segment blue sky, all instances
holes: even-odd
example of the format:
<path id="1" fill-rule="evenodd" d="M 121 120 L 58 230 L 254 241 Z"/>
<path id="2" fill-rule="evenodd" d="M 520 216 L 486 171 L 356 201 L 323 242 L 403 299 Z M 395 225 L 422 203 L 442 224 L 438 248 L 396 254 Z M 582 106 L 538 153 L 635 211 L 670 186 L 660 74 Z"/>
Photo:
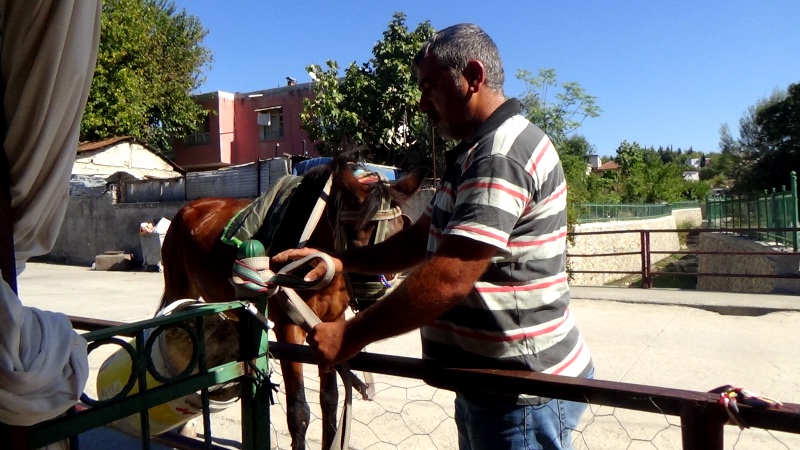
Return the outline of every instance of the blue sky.
<path id="1" fill-rule="evenodd" d="M 603 110 L 600 117 L 587 119 L 579 130 L 602 155 L 613 155 L 622 140 L 635 141 L 644 146 L 665 146 L 709 152 L 718 150 L 720 124 L 727 123 L 737 137 L 738 122 L 747 108 L 778 89 L 800 82 L 800 2 L 795 0 L 657 1 L 653 0 L 441 1 L 433 0 L 396 2 L 368 0 L 341 2 L 305 1 L 277 2 L 262 0 L 177 0 L 175 5 L 198 17 L 209 32 L 204 42 L 215 58 L 199 91 L 247 92 L 283 86 L 288 75 L 302 83 L 310 81 L 304 67 L 333 59 L 343 67 L 354 61 L 360 64 L 370 59 L 372 47 L 382 36 L 396 11 L 405 12 L 409 29 L 428 19 L 436 30 L 461 22 L 474 22 L 486 30 L 498 45 L 506 72 L 506 96 L 519 96 L 525 85 L 514 76 L 519 68 L 536 73 L 541 68 L 555 68 L 560 81 L 578 81 Z"/>

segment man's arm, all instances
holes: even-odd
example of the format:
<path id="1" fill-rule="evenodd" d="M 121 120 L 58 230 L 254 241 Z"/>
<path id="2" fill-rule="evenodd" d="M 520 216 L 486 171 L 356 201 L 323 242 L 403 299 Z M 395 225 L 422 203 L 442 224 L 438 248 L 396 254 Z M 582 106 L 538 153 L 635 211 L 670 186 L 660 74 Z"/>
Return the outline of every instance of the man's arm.
<path id="1" fill-rule="evenodd" d="M 316 326 L 306 339 L 314 351 L 316 360 L 322 370 L 328 370 L 336 364 L 352 357 L 370 343 L 407 332 L 431 322 L 458 303 L 470 293 L 479 277 L 484 273 L 492 258 L 498 251 L 496 247 L 459 236 L 445 236 L 436 254 L 417 268 L 388 296 L 346 322 L 323 323 Z"/>
<path id="2" fill-rule="evenodd" d="M 340 273 L 344 271 L 366 274 L 386 274 L 399 273 L 414 267 L 424 260 L 426 253 L 427 240 L 430 227 L 430 217 L 423 214 L 413 225 L 392 236 L 384 242 L 374 245 L 350 249 L 340 254 L 334 255 L 335 273 Z M 285 250 L 273 256 L 271 260 L 280 263 L 304 257 L 319 250 L 310 248 Z M 306 280 L 315 280 L 325 275 L 326 268 L 323 262 L 306 274 Z"/>

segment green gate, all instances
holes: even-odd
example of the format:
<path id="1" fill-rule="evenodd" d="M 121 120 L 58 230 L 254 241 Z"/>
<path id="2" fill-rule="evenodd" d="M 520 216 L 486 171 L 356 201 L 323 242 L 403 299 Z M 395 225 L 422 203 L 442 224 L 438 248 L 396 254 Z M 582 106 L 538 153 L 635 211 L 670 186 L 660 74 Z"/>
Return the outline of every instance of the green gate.
<path id="1" fill-rule="evenodd" d="M 142 449 L 149 449 L 151 440 L 149 409 L 173 400 L 200 392 L 203 410 L 205 448 L 212 448 L 209 400 L 209 388 L 232 382 L 239 383 L 242 413 L 242 449 L 269 448 L 269 414 L 269 399 L 271 388 L 268 373 L 266 320 L 264 316 L 266 299 L 262 298 L 253 302 L 239 301 L 222 304 L 205 304 L 165 316 L 129 324 L 108 327 L 88 332 L 82 335 L 89 343 L 89 352 L 103 345 L 117 345 L 130 355 L 131 363 L 130 375 L 120 393 L 106 400 L 91 399 L 84 395 L 81 399 L 86 407 L 77 408 L 64 416 L 29 427 L 13 427 L 12 433 L 23 448 L 35 449 L 66 439 L 76 442 L 76 435 L 135 414 L 140 414 L 140 422 Z M 214 367 L 206 367 L 206 348 L 204 324 L 208 318 L 226 312 L 235 312 L 239 318 L 239 359 Z M 169 379 L 155 369 L 151 355 L 152 347 L 158 336 L 170 328 L 178 328 L 188 333 L 193 349 L 190 364 L 178 375 Z M 148 387 L 148 374 L 160 382 Z M 130 342 L 119 337 L 133 338 Z"/>

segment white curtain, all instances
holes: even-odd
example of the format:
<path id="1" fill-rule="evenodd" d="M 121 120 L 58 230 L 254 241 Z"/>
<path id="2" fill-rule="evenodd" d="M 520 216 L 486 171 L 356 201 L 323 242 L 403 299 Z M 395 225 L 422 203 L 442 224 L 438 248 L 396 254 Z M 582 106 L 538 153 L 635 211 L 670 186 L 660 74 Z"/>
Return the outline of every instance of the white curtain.
<path id="1" fill-rule="evenodd" d="M 0 78 L 4 85 L 3 107 L 6 121 L 6 135 L 3 147 L 10 164 L 14 243 L 17 265 L 20 272 L 29 257 L 49 252 L 54 243 L 65 214 L 68 195 L 68 181 L 76 155 L 79 127 L 94 70 L 99 40 L 101 0 L 0 0 Z M 88 377 L 86 341 L 74 332 L 68 319 L 62 314 L 26 307 L 4 281 L 0 287 L 0 421 L 11 425 L 29 425 L 60 415 L 77 402 Z"/>
<path id="2" fill-rule="evenodd" d="M 2 16 L 2 43 L 0 47 L 0 75 L 5 85 L 4 108 L 7 131 L 4 146 L 10 165 L 12 185 L 11 198 L 14 217 L 14 237 L 18 271 L 23 270 L 26 259 L 51 251 L 65 214 L 68 196 L 68 182 L 76 156 L 80 121 L 84 110 L 94 69 L 99 39 L 99 21 L 101 5 L 99 0 L 0 0 L 0 12 Z"/>

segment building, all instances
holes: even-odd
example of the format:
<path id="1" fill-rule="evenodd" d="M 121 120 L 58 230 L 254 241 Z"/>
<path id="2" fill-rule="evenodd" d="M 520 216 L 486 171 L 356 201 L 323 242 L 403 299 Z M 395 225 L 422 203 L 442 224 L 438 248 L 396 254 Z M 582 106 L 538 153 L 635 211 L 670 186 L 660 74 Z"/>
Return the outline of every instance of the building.
<path id="1" fill-rule="evenodd" d="M 283 87 L 246 93 L 231 93 L 220 91 L 197 95 L 196 99 L 209 113 L 201 127 L 195 133 L 174 142 L 175 163 L 189 171 L 204 170 L 248 163 L 263 159 L 286 155 L 306 155 L 310 157 L 320 156 L 305 132 L 301 128 L 300 115 L 303 109 L 303 99 L 312 96 L 311 83 L 297 84 L 295 80 L 287 77 L 288 84 Z"/>
<path id="2" fill-rule="evenodd" d="M 103 178 L 119 172 L 125 172 L 136 178 L 155 178 L 164 179 L 181 177 L 185 171 L 144 142 L 130 136 L 111 138 L 96 142 L 84 143 L 79 146 L 72 172 L 73 178 L 77 176 Z"/>
<path id="3" fill-rule="evenodd" d="M 620 165 L 613 161 L 609 161 L 596 168 L 593 172 L 601 175 L 606 172 L 619 172 L 622 168 Z"/>

